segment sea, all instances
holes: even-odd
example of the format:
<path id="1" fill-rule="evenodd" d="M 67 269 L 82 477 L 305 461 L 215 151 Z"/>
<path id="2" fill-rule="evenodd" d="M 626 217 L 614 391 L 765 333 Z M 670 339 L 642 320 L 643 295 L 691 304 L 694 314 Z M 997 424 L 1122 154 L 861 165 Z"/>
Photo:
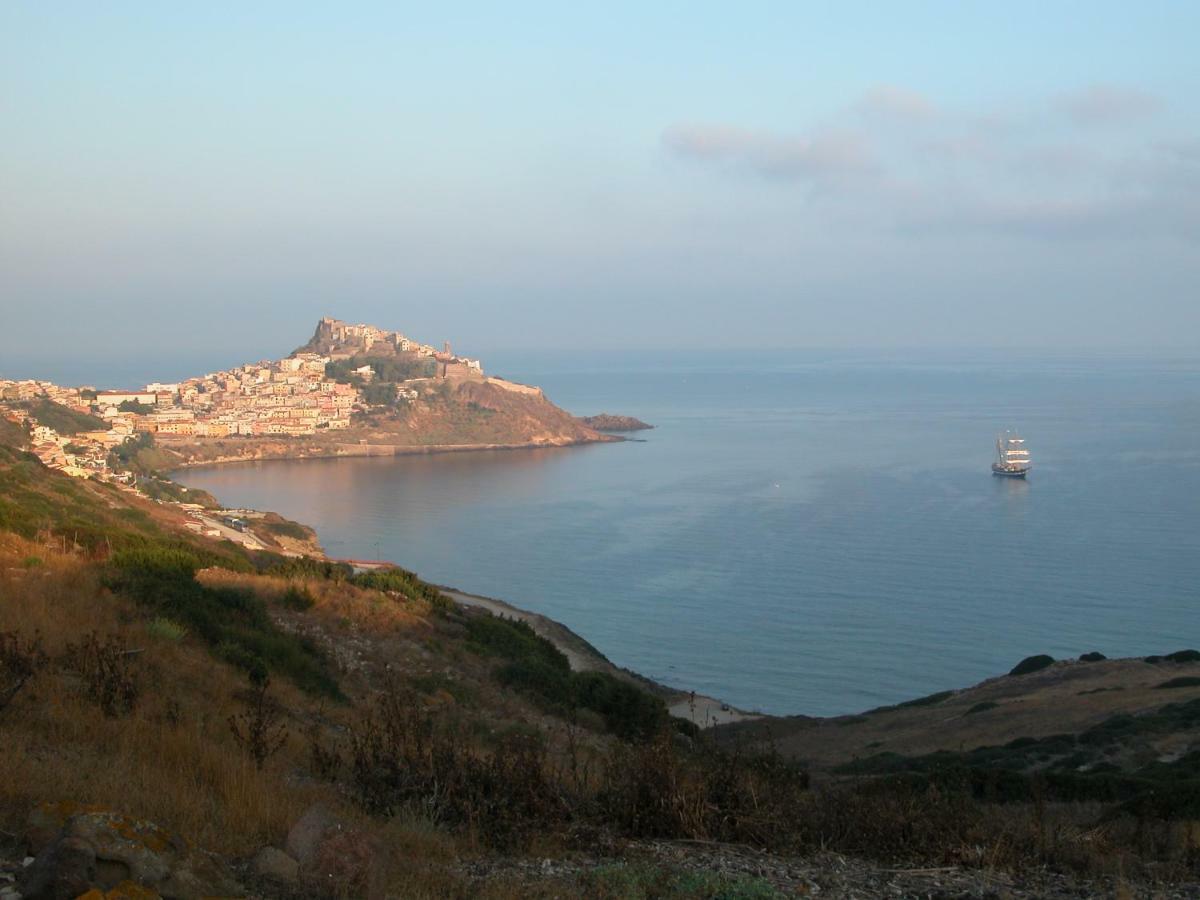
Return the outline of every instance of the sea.
<path id="1" fill-rule="evenodd" d="M 493 373 L 542 387 L 553 401 L 580 415 L 607 412 L 634 415 L 656 426 L 621 443 L 554 449 L 245 464 L 180 472 L 179 481 L 211 491 L 226 505 L 272 510 L 316 527 L 327 551 L 336 557 L 392 560 L 439 584 L 498 598 L 565 623 L 618 664 L 675 687 L 716 697 L 743 709 L 779 714 L 830 715 L 852 713 L 1003 675 L 1025 656 L 1144 655 L 1200 646 L 1200 357 L 1115 354 L 1056 356 L 1009 352 L 780 352 L 748 354 L 696 353 L 497 354 L 485 360 Z M 991 476 L 996 434 L 1018 428 L 1033 453 L 1034 468 L 1025 482 Z"/>

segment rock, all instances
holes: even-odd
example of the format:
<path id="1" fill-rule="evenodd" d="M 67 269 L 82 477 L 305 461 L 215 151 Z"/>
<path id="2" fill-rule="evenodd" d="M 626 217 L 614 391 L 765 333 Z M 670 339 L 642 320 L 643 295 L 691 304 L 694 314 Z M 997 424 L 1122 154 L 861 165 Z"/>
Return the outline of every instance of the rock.
<path id="1" fill-rule="evenodd" d="M 253 859 L 253 868 L 256 874 L 263 878 L 273 881 L 289 884 L 297 882 L 299 873 L 299 865 L 297 861 L 287 854 L 273 847 L 268 846 L 262 848 Z"/>
<path id="2" fill-rule="evenodd" d="M 108 900 L 141 900 L 157 896 L 182 900 L 217 895 L 241 894 L 241 888 L 216 858 L 192 847 L 181 837 L 166 831 L 155 824 L 110 812 L 89 811 L 70 817 L 53 840 L 45 845 L 23 875 L 18 888 L 24 897 L 54 900 L 79 897 L 92 889 Z"/>
<path id="3" fill-rule="evenodd" d="M 68 821 L 74 816 L 90 812 L 101 812 L 105 810 L 102 806 L 81 804 L 70 801 L 41 803 L 32 809 L 26 819 L 25 840 L 28 851 L 32 856 L 26 860 L 25 866 L 31 864 L 35 856 L 57 837 Z"/>
<path id="4" fill-rule="evenodd" d="M 312 860 L 314 852 L 327 831 L 338 827 L 338 822 L 323 804 L 318 803 L 309 807 L 290 829 L 286 841 L 287 854 L 298 862 L 300 866 L 305 866 Z"/>
<path id="5" fill-rule="evenodd" d="M 286 845 L 288 854 L 298 862 L 300 882 L 315 893 L 360 897 L 370 900 L 383 897 L 385 893 L 383 854 L 377 841 L 365 832 L 340 822 L 322 804 L 313 804 L 293 826 L 289 832 Z"/>
<path id="6" fill-rule="evenodd" d="M 363 830 L 337 827 L 327 832 L 316 848 L 309 863 L 303 867 L 301 877 L 304 885 L 313 890 L 325 892 L 335 896 L 350 896 L 373 900 L 383 900 L 385 893 L 385 877 L 381 848 L 378 842 Z"/>
<path id="7" fill-rule="evenodd" d="M 90 889 L 96 877 L 96 859 L 94 849 L 85 842 L 71 836 L 64 836 L 47 845 L 25 871 L 18 885 L 19 892 L 26 898 L 46 898 L 50 900 L 66 900 L 82 895 Z"/>
<path id="8" fill-rule="evenodd" d="M 160 900 L 161 895 L 155 891 L 130 881 L 123 881 L 108 891 L 104 891 L 94 888 L 81 895 L 75 900 Z"/>

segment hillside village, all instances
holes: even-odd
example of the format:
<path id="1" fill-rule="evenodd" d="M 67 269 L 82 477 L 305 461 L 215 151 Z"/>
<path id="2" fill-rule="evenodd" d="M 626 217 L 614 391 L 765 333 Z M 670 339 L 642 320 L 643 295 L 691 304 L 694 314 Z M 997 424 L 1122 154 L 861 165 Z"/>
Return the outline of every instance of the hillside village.
<path id="1" fill-rule="evenodd" d="M 482 363 L 415 341 L 400 333 L 323 317 L 310 343 L 284 359 L 258 362 L 173 383 L 150 383 L 137 390 L 97 390 L 93 387 L 65 387 L 43 380 L 0 380 L 0 415 L 28 431 L 32 451 L 44 464 L 72 476 L 127 480 L 129 474 L 115 467 L 112 451 L 141 434 L 203 438 L 250 437 L 301 437 L 349 429 L 354 411 L 389 403 L 402 404 L 416 400 L 419 386 L 433 379 L 482 378 Z M 369 361 L 352 368 L 338 363 L 360 356 L 385 357 L 418 375 L 398 381 L 383 394 L 363 390 L 375 380 L 376 370 Z M 91 422 L 91 426 L 56 430 L 50 421 L 41 421 L 33 409 L 48 401 L 76 414 L 74 424 Z"/>

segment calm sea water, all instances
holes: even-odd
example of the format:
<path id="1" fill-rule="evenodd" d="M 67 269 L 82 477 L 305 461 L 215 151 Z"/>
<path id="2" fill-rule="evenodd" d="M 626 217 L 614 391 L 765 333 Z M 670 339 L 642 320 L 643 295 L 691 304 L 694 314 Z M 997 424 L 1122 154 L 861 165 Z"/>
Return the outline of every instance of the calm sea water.
<path id="1" fill-rule="evenodd" d="M 207 489 L 229 504 L 271 509 L 315 526 L 332 555 L 392 559 L 439 583 L 502 598 L 563 621 L 620 664 L 665 682 L 775 713 L 843 714 L 973 682 L 1006 671 L 1022 657 L 1043 651 L 1062 658 L 1097 649 L 1111 656 L 1165 652 L 1200 644 L 1200 360 L 1050 359 L 1027 356 L 905 358 L 838 353 L 770 355 L 736 367 L 701 358 L 489 359 L 494 372 L 543 386 L 554 401 L 580 414 L 609 411 L 636 415 L 659 426 L 633 442 L 556 450 L 246 465 L 181 473 L 182 482 Z M 1027 483 L 989 475 L 995 432 L 1017 425 L 1029 440 L 1037 466 Z"/>

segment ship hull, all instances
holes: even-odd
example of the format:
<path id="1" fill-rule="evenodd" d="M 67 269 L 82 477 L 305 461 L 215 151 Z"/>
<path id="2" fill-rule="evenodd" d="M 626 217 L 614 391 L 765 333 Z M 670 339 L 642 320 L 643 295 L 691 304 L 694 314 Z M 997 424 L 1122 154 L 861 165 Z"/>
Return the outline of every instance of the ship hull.
<path id="1" fill-rule="evenodd" d="M 1028 469 L 1012 469 L 993 464 L 992 469 L 993 475 L 999 477 L 1025 479 L 1028 473 Z"/>

